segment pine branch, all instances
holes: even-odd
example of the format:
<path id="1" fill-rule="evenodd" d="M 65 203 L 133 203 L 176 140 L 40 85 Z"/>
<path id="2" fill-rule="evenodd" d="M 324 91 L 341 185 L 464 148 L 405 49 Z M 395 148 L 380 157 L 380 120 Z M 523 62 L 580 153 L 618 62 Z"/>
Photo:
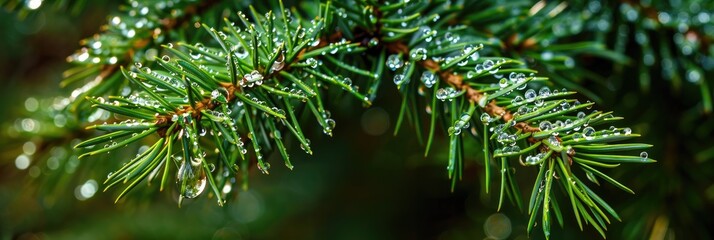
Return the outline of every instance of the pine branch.
<path id="1" fill-rule="evenodd" d="M 592 108 L 593 103 L 583 103 L 572 97 L 575 91 L 550 89 L 548 78 L 540 77 L 520 59 L 502 57 L 504 51 L 524 52 L 537 50 L 537 38 L 511 39 L 505 49 L 467 26 L 457 25 L 464 6 L 446 1 L 419 1 L 378 4 L 370 1 L 322 2 L 316 11 L 302 13 L 295 9 L 286 10 L 281 1 L 274 11 L 260 12 L 250 7 L 250 18 L 241 12 L 225 20 L 225 27 L 202 25 L 209 38 L 190 44 L 185 42 L 163 45 L 166 54 L 143 62 L 137 51 L 162 42 L 159 35 L 172 33 L 192 19 L 190 12 L 198 14 L 219 1 L 197 3 L 188 1 L 183 15 L 152 19 L 161 26 L 119 37 L 126 46 L 104 64 L 85 49 L 70 57 L 87 65 L 70 71 L 65 85 L 98 73 L 94 80 L 75 91 L 72 96 L 79 99 L 86 96 L 92 106 L 111 113 L 121 121 L 94 125 L 88 128 L 108 132 L 75 145 L 82 159 L 101 155 L 140 141 L 151 142 L 150 146 L 106 178 L 106 189 L 123 184 L 117 202 L 141 182 L 160 178 L 162 191 L 174 171 L 180 192 L 179 206 L 184 198 L 196 198 L 208 187 L 220 206 L 225 203 L 226 192 L 237 178 L 246 189 L 248 171 L 253 162 L 263 174 L 268 174 L 271 165 L 263 156 L 264 152 L 278 151 L 289 169 L 293 169 L 283 135 L 295 137 L 305 152 L 311 154 L 310 141 L 302 130 L 301 114 L 311 116 L 329 137 L 335 126 L 324 101 L 327 95 L 349 96 L 367 106 L 371 105 L 383 80 L 391 77 L 403 98 L 396 131 L 406 119 L 415 129 L 415 136 L 422 141 L 421 132 L 428 120 L 427 153 L 436 136 L 436 124 L 441 121 L 448 144 L 447 170 L 453 189 L 464 168 L 464 148 L 478 147 L 484 151 L 486 193 L 490 188 L 492 166 L 500 169 L 499 211 L 507 197 L 520 209 L 525 208 L 511 166 L 516 158 L 522 166 L 539 166 L 538 174 L 528 203 L 529 233 L 540 215 L 544 236 L 550 237 L 551 209 L 562 226 L 562 205 L 553 195 L 560 188 L 568 200 L 581 229 L 583 220 L 604 235 L 610 217 L 620 219 L 615 211 L 578 178 L 573 169 L 580 169 L 592 183 L 599 184 L 598 177 L 628 192 L 634 192 L 597 168 L 614 168 L 623 163 L 653 163 L 645 151 L 636 156 L 612 154 L 619 151 L 633 152 L 652 147 L 646 144 L 609 144 L 639 137 L 628 128 L 604 127 L 621 119 L 603 111 L 583 112 Z M 108 86 L 123 86 L 125 78 L 129 82 L 127 94 L 113 94 Z M 103 49 L 112 48 L 104 41 L 91 41 L 84 44 Z M 546 15 L 557 15 L 563 8 L 555 4 Z M 145 7 L 131 6 L 129 13 L 141 13 Z M 126 67 L 116 56 L 137 63 Z M 77 110 L 87 110 L 79 100 L 73 103 Z M 470 17 L 469 22 L 489 17 L 478 15 Z M 114 40 L 110 26 L 105 37 Z M 418 106 L 428 106 L 426 115 Z M 468 141 L 465 135 L 471 135 L 476 141 Z M 559 181 L 563 188 L 553 187 Z"/>

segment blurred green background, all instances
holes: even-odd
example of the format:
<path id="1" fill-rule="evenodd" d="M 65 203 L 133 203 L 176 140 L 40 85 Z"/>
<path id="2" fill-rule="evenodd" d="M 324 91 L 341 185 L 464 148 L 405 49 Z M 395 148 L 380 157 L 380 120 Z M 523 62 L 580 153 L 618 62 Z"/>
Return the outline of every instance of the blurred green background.
<path id="1" fill-rule="evenodd" d="M 362 109 L 354 102 L 332 102 L 331 109 L 338 124 L 333 138 L 327 137 L 318 129 L 308 130 L 316 154 L 309 157 L 292 144 L 293 172 L 281 166 L 279 155 L 271 154 L 270 161 L 274 163 L 270 176 L 252 172 L 249 191 L 238 191 L 223 208 L 204 195 L 177 208 L 175 186 L 161 194 L 155 185 L 141 186 L 118 204 L 113 204 L 117 189 L 102 192 L 101 181 L 108 171 L 101 161 L 116 163 L 117 159 L 92 159 L 79 163 L 80 170 L 67 174 L 75 177 L 65 182 L 42 181 L 51 165 L 19 170 L 16 159 L 23 153 L 55 151 L 22 141 L 8 130 L 2 134 L 0 153 L 0 239 L 335 239 L 528 239 L 525 228 L 528 215 L 509 205 L 500 213 L 496 211 L 497 195 L 484 193 L 478 146 L 467 151 L 465 176 L 451 193 L 446 173 L 445 141 L 438 141 L 433 155 L 424 159 L 423 148 L 405 128 L 396 138 L 392 136 L 399 100 L 397 91 L 387 84 L 371 109 Z M 638 70 L 632 70 L 608 77 L 612 84 L 583 84 L 604 99 L 600 107 L 625 117 L 626 124 L 644 136 L 641 142 L 655 144 L 649 155 L 660 162 L 650 165 L 624 166 L 611 172 L 614 177 L 632 188 L 638 195 L 631 196 L 609 185 L 600 186 L 597 191 L 621 213 L 623 223 L 616 222 L 609 226 L 608 237 L 612 239 L 704 239 L 713 237 L 711 215 L 714 211 L 714 140 L 712 115 L 701 113 L 697 85 L 687 85 L 677 90 L 655 74 L 648 92 L 640 90 L 637 80 Z M 24 117 L 33 105 L 29 97 L 40 99 L 67 94 L 59 86 L 63 71 L 69 67 L 64 59 L 77 49 L 79 40 L 93 35 L 123 1 L 91 2 L 75 15 L 49 9 L 32 12 L 26 18 L 5 10 L 0 11 L 0 115 L 3 131 L 22 124 Z M 553 239 L 601 239 L 593 229 L 578 230 L 570 212 L 565 211 L 566 227 L 553 229 Z M 518 178 L 524 192 L 529 192 L 536 168 L 518 168 Z M 578 62 L 597 72 L 610 72 L 611 65 L 586 59 Z M 542 239 L 540 228 L 529 238 Z M 77 136 L 60 136 L 58 141 L 71 140 Z"/>

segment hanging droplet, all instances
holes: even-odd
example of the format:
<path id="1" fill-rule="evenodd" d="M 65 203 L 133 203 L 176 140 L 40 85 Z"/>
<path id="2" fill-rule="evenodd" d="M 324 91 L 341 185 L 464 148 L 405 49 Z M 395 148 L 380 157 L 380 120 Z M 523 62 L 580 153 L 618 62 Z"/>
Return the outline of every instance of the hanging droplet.
<path id="1" fill-rule="evenodd" d="M 177 183 L 181 192 L 181 196 L 187 198 L 194 198 L 201 194 L 205 188 L 206 184 L 206 175 L 201 166 L 201 162 L 196 163 L 192 160 L 187 161 L 183 160 L 179 169 L 177 173 Z"/>
<path id="2" fill-rule="evenodd" d="M 517 104 L 523 101 L 523 97 L 519 95 L 518 95 L 514 97 L 515 98 L 511 100 L 511 103 L 516 104 Z"/>
<path id="3" fill-rule="evenodd" d="M 410 58 L 417 61 L 421 61 L 426 60 L 427 56 L 427 50 L 424 48 L 415 48 L 417 49 L 412 49 L 410 52 Z"/>
<path id="4" fill-rule="evenodd" d="M 491 118 L 489 114 L 484 112 L 484 113 L 481 114 L 480 119 L 483 123 L 487 123 L 491 121 Z"/>
<path id="5" fill-rule="evenodd" d="M 386 61 L 386 63 L 387 67 L 394 71 L 402 67 L 404 64 L 400 56 L 396 54 L 391 54 Z"/>
<path id="6" fill-rule="evenodd" d="M 406 82 L 403 74 L 396 74 L 394 77 L 393 82 L 394 80 L 395 85 L 400 85 L 405 82 Z"/>
<path id="7" fill-rule="evenodd" d="M 431 88 L 436 82 L 436 76 L 433 72 L 429 71 L 424 71 L 422 74 L 420 79 L 424 84 L 427 88 Z"/>
<path id="8" fill-rule="evenodd" d="M 264 161 L 262 165 L 259 161 L 257 164 L 258 169 L 264 174 L 269 174 L 269 170 L 271 166 L 270 163 Z"/>
<path id="9" fill-rule="evenodd" d="M 441 100 L 443 101 L 444 100 L 448 97 L 448 95 L 447 91 L 443 88 L 439 89 L 438 89 L 436 93 L 436 97 Z"/>

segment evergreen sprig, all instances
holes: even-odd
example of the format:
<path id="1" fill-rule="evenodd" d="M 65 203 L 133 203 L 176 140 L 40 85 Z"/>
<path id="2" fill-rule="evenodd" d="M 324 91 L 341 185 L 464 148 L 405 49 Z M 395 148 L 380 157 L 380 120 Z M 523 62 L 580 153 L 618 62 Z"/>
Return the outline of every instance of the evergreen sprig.
<path id="1" fill-rule="evenodd" d="M 419 141 L 425 144 L 425 157 L 437 137 L 437 124 L 448 138 L 447 172 L 453 186 L 462 175 L 465 148 L 483 148 L 486 189 L 489 193 L 493 174 L 500 176 L 498 208 L 507 197 L 520 209 L 526 209 L 515 176 L 514 165 L 539 167 L 527 205 L 529 233 L 539 217 L 545 237 L 549 237 L 553 215 L 563 227 L 562 211 L 571 208 L 579 226 L 590 223 L 603 237 L 611 218 L 621 220 L 614 209 L 590 188 L 603 180 L 628 192 L 634 192 L 600 169 L 617 167 L 622 163 L 652 163 L 646 152 L 635 153 L 652 146 L 640 143 L 614 143 L 639 137 L 626 126 L 615 126 L 620 118 L 607 111 L 592 110 L 593 102 L 580 102 L 574 95 L 577 91 L 555 88 L 548 78 L 539 76 L 519 54 L 538 59 L 551 68 L 549 73 L 565 73 L 558 83 L 567 82 L 569 68 L 559 68 L 543 57 L 543 49 L 527 47 L 539 44 L 550 37 L 532 31 L 513 41 L 499 42 L 466 24 L 510 18 L 497 8 L 474 15 L 464 15 L 464 4 L 444 0 L 385 3 L 358 0 L 321 3 L 313 12 L 288 9 L 280 1 L 269 8 L 274 10 L 261 12 L 251 7 L 249 12 L 224 16 L 224 23 L 191 21 L 190 14 L 209 7 L 216 2 L 179 1 L 164 9 L 134 1 L 125 17 L 111 18 L 105 33 L 83 43 L 88 46 L 69 58 L 79 66 L 68 71 L 63 85 L 82 84 L 71 96 L 71 109 L 83 118 L 92 113 L 85 104 L 111 113 L 119 120 L 88 127 L 105 133 L 77 144 L 82 159 L 110 152 L 140 141 L 152 143 L 107 177 L 105 189 L 124 184 L 117 201 L 143 181 L 159 181 L 161 191 L 174 178 L 180 190 L 179 205 L 183 198 L 196 198 L 208 187 L 221 206 L 237 178 L 245 189 L 253 162 L 262 173 L 268 174 L 271 166 L 263 157 L 266 152 L 278 151 L 288 168 L 293 169 L 284 139 L 292 135 L 304 151 L 311 154 L 310 141 L 302 130 L 304 115 L 310 116 L 330 136 L 335 126 L 325 103 L 325 98 L 347 96 L 368 107 L 375 100 L 383 79 L 391 79 L 403 96 L 395 133 L 405 121 L 410 122 Z M 198 27 L 208 38 L 195 37 L 195 43 L 166 41 L 163 37 L 178 34 L 176 28 L 188 25 Z M 603 49 L 599 45 L 541 45 L 547 50 L 595 53 Z M 517 13 L 529 15 L 531 19 L 546 19 L 562 10 L 560 5 L 544 5 L 548 10 Z M 604 57 L 624 61 L 621 56 L 607 51 Z M 490 29 L 501 36 L 509 36 L 508 29 Z M 554 195 L 559 190 L 568 202 L 559 201 Z M 527 28 L 524 22 L 514 22 L 515 29 Z M 501 49 L 504 44 L 523 47 Z M 578 69 L 576 76 L 589 75 Z M 562 66 L 570 65 L 563 57 Z M 155 48 L 163 43 L 161 53 Z"/>

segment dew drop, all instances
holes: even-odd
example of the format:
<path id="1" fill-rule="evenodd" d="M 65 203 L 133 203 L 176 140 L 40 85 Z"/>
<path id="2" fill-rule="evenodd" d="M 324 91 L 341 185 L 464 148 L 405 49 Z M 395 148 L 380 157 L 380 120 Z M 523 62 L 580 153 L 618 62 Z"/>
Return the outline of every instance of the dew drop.
<path id="1" fill-rule="evenodd" d="M 591 127 L 587 127 L 583 129 L 582 133 L 585 138 L 588 139 L 588 140 L 593 138 L 595 134 L 595 132 L 594 128 Z"/>
<path id="2" fill-rule="evenodd" d="M 428 88 L 431 88 L 436 82 L 436 76 L 433 72 L 429 71 L 424 71 L 421 76 L 420 79 L 424 85 Z"/>
<path id="3" fill-rule="evenodd" d="M 404 64 L 400 56 L 396 54 L 391 54 L 386 61 L 386 63 L 387 67 L 394 71 L 402 67 Z"/>
<path id="4" fill-rule="evenodd" d="M 202 168 L 201 168 L 200 164 L 193 164 L 192 161 L 188 161 L 184 160 L 181 165 L 177 173 L 177 182 L 178 186 L 181 191 L 181 195 L 186 198 L 194 198 L 201 194 L 205 188 L 206 184 L 206 175 Z"/>
<path id="5" fill-rule="evenodd" d="M 481 114 L 480 119 L 483 123 L 487 123 L 491 121 L 491 118 L 489 114 L 484 112 L 484 113 Z"/>
<path id="6" fill-rule="evenodd" d="M 533 102 L 535 100 L 536 96 L 535 90 L 531 89 L 529 89 L 525 92 L 524 96 L 526 101 L 529 103 Z"/>
<path id="7" fill-rule="evenodd" d="M 632 130 L 629 128 L 624 128 L 623 131 L 624 134 L 627 135 L 631 134 Z"/>

